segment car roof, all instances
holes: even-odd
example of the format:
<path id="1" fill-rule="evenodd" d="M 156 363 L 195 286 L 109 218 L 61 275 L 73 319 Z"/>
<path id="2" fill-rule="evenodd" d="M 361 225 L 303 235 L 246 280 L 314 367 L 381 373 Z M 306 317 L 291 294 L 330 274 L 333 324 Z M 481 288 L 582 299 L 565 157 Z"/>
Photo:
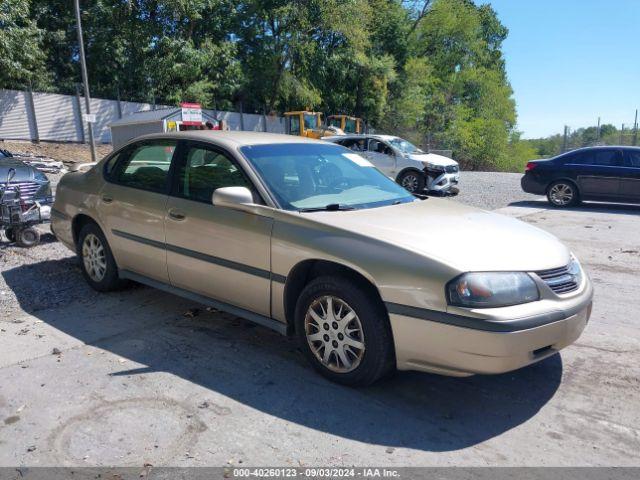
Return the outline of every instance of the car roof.
<path id="1" fill-rule="evenodd" d="M 128 143 L 133 143 L 141 140 L 160 139 L 193 140 L 197 141 L 210 142 L 229 148 L 235 148 L 248 145 L 273 144 L 308 143 L 317 144 L 318 140 L 299 136 L 272 133 L 245 131 L 198 130 L 192 131 L 172 132 L 144 135 L 136 138 Z"/>
<path id="2" fill-rule="evenodd" d="M 323 140 L 333 141 L 349 139 L 368 139 L 370 138 L 384 140 L 388 141 L 394 139 L 400 139 L 400 137 L 395 136 L 391 135 L 379 134 L 349 134 L 345 135 L 338 135 L 323 137 Z"/>
<path id="3" fill-rule="evenodd" d="M 557 156 L 565 155 L 571 153 L 587 151 L 594 150 L 599 150 L 608 149 L 606 150 L 615 149 L 629 150 L 640 151 L 640 146 L 632 146 L 610 145 L 600 145 L 594 146 L 583 147 L 567 151 Z"/>

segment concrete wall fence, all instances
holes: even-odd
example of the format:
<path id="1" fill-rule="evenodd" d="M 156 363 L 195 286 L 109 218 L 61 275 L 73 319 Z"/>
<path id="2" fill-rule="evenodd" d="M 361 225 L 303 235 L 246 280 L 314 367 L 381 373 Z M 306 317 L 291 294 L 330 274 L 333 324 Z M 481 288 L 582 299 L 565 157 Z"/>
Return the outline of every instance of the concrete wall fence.
<path id="1" fill-rule="evenodd" d="M 88 137 L 86 126 L 82 120 L 82 114 L 86 113 L 84 97 L 80 95 L 67 95 L 0 89 L 0 140 L 26 140 L 37 141 L 84 142 Z M 98 143 L 111 143 L 111 135 L 109 123 L 140 111 L 168 108 L 168 106 L 94 98 L 91 101 L 91 113 L 96 115 L 94 126 L 94 137 Z M 234 112 L 206 110 L 213 118 L 225 120 L 230 130 L 266 131 L 276 133 L 285 133 L 284 118 Z"/>

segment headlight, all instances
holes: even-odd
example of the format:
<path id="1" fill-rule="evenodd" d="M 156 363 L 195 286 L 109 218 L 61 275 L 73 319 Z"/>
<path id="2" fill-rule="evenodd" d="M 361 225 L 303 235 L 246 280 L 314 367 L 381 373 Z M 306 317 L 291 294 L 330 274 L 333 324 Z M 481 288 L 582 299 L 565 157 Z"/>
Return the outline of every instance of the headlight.
<path id="1" fill-rule="evenodd" d="M 527 274 L 523 272 L 479 272 L 477 273 L 466 273 L 456 278 L 447 285 L 447 291 L 449 303 L 456 306 L 475 308 L 501 307 L 531 302 L 539 299 L 539 292 L 533 279 Z"/>
<path id="2" fill-rule="evenodd" d="M 38 170 L 37 169 L 34 173 L 34 176 L 35 180 L 42 181 L 47 181 L 48 179 L 46 175 L 42 172 Z"/>
<path id="3" fill-rule="evenodd" d="M 445 171 L 445 167 L 441 165 L 434 164 L 426 161 L 421 162 L 425 168 L 429 170 L 437 171 L 441 171 L 443 172 Z"/>
<path id="4" fill-rule="evenodd" d="M 583 277 L 582 268 L 579 262 L 576 257 L 572 255 L 571 257 L 571 261 L 567 267 L 568 273 L 572 275 L 576 284 L 579 286 L 582 284 Z"/>

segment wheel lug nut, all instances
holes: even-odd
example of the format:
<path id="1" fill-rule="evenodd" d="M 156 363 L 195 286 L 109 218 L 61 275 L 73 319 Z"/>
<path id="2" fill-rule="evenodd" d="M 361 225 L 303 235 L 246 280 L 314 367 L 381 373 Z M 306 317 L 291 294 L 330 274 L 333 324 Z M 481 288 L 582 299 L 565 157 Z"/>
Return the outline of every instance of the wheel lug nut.
<path id="1" fill-rule="evenodd" d="M 344 338 L 343 334 L 341 333 L 338 334 L 338 339 L 342 341 Z"/>
<path id="2" fill-rule="evenodd" d="M 325 334 L 323 337 L 324 341 L 327 342 L 328 342 L 330 338 L 329 335 Z"/>
<path id="3" fill-rule="evenodd" d="M 333 322 L 332 325 L 332 326 L 334 329 L 338 329 L 338 325 L 337 322 Z"/>
<path id="4" fill-rule="evenodd" d="M 337 348 L 339 344 L 338 343 L 336 340 L 333 340 L 332 344 L 334 348 Z"/>
<path id="5" fill-rule="evenodd" d="M 325 330 L 329 330 L 329 328 L 330 328 L 328 323 L 325 323 L 323 326 L 323 327 Z"/>

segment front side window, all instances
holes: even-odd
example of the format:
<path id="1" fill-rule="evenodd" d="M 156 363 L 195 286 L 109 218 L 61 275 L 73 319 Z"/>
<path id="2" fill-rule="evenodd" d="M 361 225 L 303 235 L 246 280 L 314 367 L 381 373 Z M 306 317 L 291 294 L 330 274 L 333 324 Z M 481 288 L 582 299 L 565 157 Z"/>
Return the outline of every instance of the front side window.
<path id="1" fill-rule="evenodd" d="M 625 154 L 627 159 L 627 166 L 631 167 L 640 168 L 640 151 L 631 151 L 627 150 Z"/>
<path id="2" fill-rule="evenodd" d="M 361 156 L 339 145 L 318 142 L 318 144 L 277 144 L 244 146 L 241 151 L 263 180 L 266 186 L 284 209 L 291 210 L 322 209 L 329 205 L 350 208 L 369 208 L 413 201 L 414 197 L 397 184 L 388 178 Z"/>
<path id="3" fill-rule="evenodd" d="M 154 142 L 147 142 L 133 147 L 130 154 L 116 163 L 111 176 L 112 180 L 121 185 L 156 192 L 164 192 L 166 189 L 169 171 L 177 142 L 168 140 L 161 140 Z"/>
<path id="4" fill-rule="evenodd" d="M 177 175 L 178 179 L 178 195 L 192 200 L 210 203 L 214 190 L 221 187 L 240 186 L 250 188 L 250 185 L 238 167 L 226 155 L 214 150 L 197 147 L 192 147 L 187 151 L 186 160 L 178 169 Z"/>
<path id="5" fill-rule="evenodd" d="M 383 142 L 378 140 L 373 139 L 369 141 L 369 146 L 368 148 L 370 152 L 379 153 L 387 155 L 392 155 L 393 153 L 392 149 L 387 145 Z"/>

